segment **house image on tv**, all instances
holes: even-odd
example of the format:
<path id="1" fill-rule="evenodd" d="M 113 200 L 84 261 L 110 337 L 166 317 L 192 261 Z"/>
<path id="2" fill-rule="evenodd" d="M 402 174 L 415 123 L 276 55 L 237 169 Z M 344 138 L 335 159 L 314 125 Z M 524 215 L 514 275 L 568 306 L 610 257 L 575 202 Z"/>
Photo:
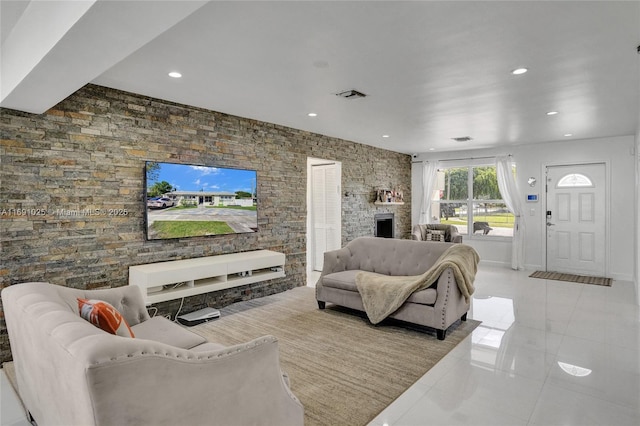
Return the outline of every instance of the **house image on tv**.
<path id="1" fill-rule="evenodd" d="M 237 198 L 236 193 L 224 192 L 185 191 L 175 191 L 164 194 L 164 196 L 173 199 L 177 205 L 198 205 L 223 207 L 230 206 L 253 206 L 254 202 L 253 198 Z"/>

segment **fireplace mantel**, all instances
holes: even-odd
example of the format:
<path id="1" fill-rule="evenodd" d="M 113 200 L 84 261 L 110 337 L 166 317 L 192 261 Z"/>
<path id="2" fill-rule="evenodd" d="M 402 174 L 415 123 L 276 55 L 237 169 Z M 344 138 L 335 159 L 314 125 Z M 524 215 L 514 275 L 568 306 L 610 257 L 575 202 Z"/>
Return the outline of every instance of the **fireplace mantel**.
<path id="1" fill-rule="evenodd" d="M 378 205 L 403 205 L 406 203 L 402 202 L 381 202 L 377 201 L 373 204 Z"/>

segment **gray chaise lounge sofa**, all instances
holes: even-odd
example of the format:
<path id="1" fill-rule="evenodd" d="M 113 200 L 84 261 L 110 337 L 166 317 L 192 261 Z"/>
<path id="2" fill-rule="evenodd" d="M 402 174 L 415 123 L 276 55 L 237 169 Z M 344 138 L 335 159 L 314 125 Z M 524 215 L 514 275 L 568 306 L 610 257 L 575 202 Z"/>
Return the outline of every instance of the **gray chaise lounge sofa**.
<path id="1" fill-rule="evenodd" d="M 316 285 L 316 298 L 320 309 L 324 309 L 327 302 L 361 311 L 365 310 L 355 282 L 357 273 L 365 271 L 394 276 L 403 276 L 420 275 L 427 271 L 453 243 L 420 241 L 367 237 L 361 237 L 349 242 L 344 248 L 325 253 L 322 273 Z M 400 308 L 388 317 L 411 323 L 434 328 L 439 340 L 443 340 L 449 327 L 459 319 L 465 321 L 470 305 L 465 299 L 459 288 L 451 268 L 447 268 L 431 287 L 413 293 Z"/>
<path id="2" fill-rule="evenodd" d="M 259 424 L 302 425 L 304 421 L 303 406 L 289 390 L 287 381 L 280 370 L 278 344 L 274 336 L 265 336 L 245 343 L 227 347 L 206 340 L 202 337 L 163 317 L 149 317 L 139 287 L 130 286 L 101 290 L 81 290 L 44 283 L 25 283 L 12 285 L 2 290 L 2 301 L 20 395 L 25 407 L 39 425 L 198 425 L 211 424 L 230 425 Z M 117 336 L 104 331 L 81 318 L 78 312 L 78 298 L 104 300 L 115 307 L 131 325 L 135 338 Z"/>

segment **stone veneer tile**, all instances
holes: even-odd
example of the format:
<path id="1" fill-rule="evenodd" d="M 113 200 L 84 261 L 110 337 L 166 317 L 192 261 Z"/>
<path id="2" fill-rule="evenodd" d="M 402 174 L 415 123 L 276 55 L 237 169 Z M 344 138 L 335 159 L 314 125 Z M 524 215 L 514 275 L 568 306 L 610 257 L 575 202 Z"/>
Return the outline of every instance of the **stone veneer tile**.
<path id="1" fill-rule="evenodd" d="M 0 287 L 28 281 L 44 281 L 76 288 L 91 288 L 128 285 L 128 266 L 146 263 L 267 248 L 287 255 L 286 278 L 188 298 L 183 309 L 192 309 L 203 303 L 221 306 L 243 299 L 263 296 L 306 284 L 306 157 L 323 158 L 342 162 L 342 191 L 342 227 L 343 244 L 359 236 L 373 235 L 374 213 L 391 211 L 396 214 L 396 235 L 407 239 L 410 234 L 411 161 L 409 156 L 326 136 L 137 95 L 89 84 L 41 116 L 4 109 L 0 110 L 0 162 L 0 227 Z M 144 241 L 143 169 L 145 160 L 178 162 L 254 169 L 258 171 L 259 233 L 165 241 Z M 383 208 L 373 204 L 376 187 L 391 186 L 405 193 L 406 205 Z M 111 208 L 127 209 L 126 217 L 70 217 L 64 211 Z M 1 360 L 11 359 L 8 339 L 3 320 L 0 329 Z M 160 313 L 177 311 L 179 300 L 159 304 Z M 12 213 L 12 209 L 29 209 L 29 216 Z"/>

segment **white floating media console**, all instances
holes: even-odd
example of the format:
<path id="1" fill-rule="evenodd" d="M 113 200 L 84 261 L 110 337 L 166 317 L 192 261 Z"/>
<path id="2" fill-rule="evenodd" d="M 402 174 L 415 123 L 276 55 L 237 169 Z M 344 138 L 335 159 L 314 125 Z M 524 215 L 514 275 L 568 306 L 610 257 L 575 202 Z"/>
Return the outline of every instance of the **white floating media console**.
<path id="1" fill-rule="evenodd" d="M 276 278 L 284 277 L 285 254 L 267 250 L 254 251 L 163 262 L 133 266 L 129 267 L 129 285 L 136 285 L 140 287 L 147 305 L 160 302 L 244 285 Z"/>

